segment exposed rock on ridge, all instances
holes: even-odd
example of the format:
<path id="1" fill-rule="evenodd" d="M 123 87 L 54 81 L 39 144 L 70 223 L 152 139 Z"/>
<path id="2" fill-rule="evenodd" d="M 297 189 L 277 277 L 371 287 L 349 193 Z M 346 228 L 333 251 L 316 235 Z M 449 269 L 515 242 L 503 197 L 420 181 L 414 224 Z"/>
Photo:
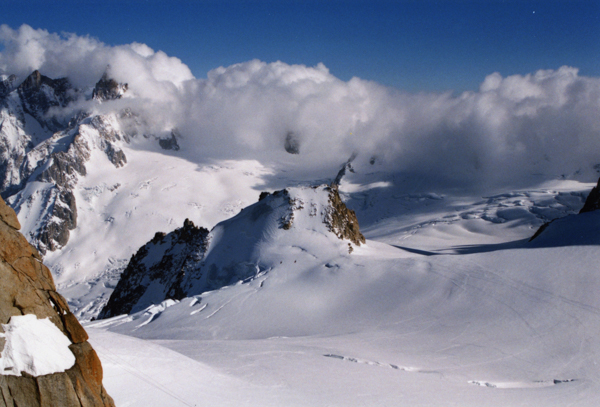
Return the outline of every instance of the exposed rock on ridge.
<path id="1" fill-rule="evenodd" d="M 336 187 L 323 186 L 291 188 L 271 193 L 262 193 L 258 202 L 242 210 L 238 215 L 215 226 L 210 233 L 205 229 L 195 227 L 190 221 L 186 221 L 183 227 L 167 235 L 159 233 L 133 256 L 104 309 L 99 313 L 99 318 L 106 318 L 128 313 L 135 313 L 167 299 L 179 299 L 251 279 L 279 263 L 274 257 L 285 256 L 288 251 L 294 252 L 303 246 L 317 246 L 326 253 L 347 253 L 352 251 L 354 245 L 359 246 L 366 241 L 359 229 L 358 221 L 354 212 L 345 206 Z"/>
<path id="2" fill-rule="evenodd" d="M 114 402 L 102 385 L 102 367 L 95 352 L 87 341 L 88 335 L 69 309 L 65 299 L 56 291 L 52 277 L 47 267 L 42 264 L 40 255 L 17 230 L 19 223 L 14 212 L 0 199 L 0 323 L 8 324 L 12 317 L 33 314 L 39 319 L 48 318 L 68 339 L 72 343 L 69 347 L 75 358 L 75 364 L 65 372 L 34 376 L 28 374 L 22 375 L 12 375 L 0 374 L 0 407 L 75 406 L 114 406 Z M 0 339 L 0 350 L 4 348 L 5 341 Z"/>
<path id="3" fill-rule="evenodd" d="M 582 208 L 579 213 L 582 213 L 594 211 L 600 209 L 600 178 L 597 184 L 590 192 Z"/>
<path id="4" fill-rule="evenodd" d="M 104 73 L 102 77 L 96 84 L 93 91 L 92 98 L 101 101 L 113 100 L 120 99 L 123 95 L 128 89 L 128 84 L 121 84 L 109 77 L 107 73 Z"/>
<path id="5" fill-rule="evenodd" d="M 329 199 L 331 206 L 331 210 L 328 211 L 327 224 L 332 232 L 341 239 L 346 239 L 358 246 L 367 241 L 360 231 L 358 220 L 354 211 L 346 207 L 340 197 L 337 185 L 333 184 L 330 188 Z"/>
<path id="6" fill-rule="evenodd" d="M 194 269 L 203 258 L 207 248 L 209 231 L 205 228 L 197 227 L 190 221 L 186 219 L 183 226 L 168 234 L 158 232 L 150 242 L 140 248 L 132 257 L 108 302 L 99 315 L 99 319 L 134 312 L 167 298 L 180 299 L 185 296 L 181 289 L 181 282 L 186 273 Z M 141 299 L 152 285 L 153 286 L 155 297 L 147 295 L 145 299 Z M 154 263 L 150 260 L 154 257 L 158 260 Z"/>

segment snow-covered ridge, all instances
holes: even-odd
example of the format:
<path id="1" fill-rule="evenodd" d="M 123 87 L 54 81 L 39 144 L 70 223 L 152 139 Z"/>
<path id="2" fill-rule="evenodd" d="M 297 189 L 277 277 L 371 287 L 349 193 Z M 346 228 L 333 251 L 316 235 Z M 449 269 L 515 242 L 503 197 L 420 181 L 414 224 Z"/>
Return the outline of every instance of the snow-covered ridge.
<path id="1" fill-rule="evenodd" d="M 238 215 L 215 226 L 210 233 L 206 229 L 198 228 L 190 221 L 186 219 L 184 226 L 168 234 L 158 233 L 132 257 L 107 305 L 99 314 L 99 318 L 106 318 L 122 314 L 135 312 L 167 299 L 180 299 L 250 279 L 266 272 L 277 264 L 289 260 L 299 248 L 307 252 L 311 247 L 322 253 L 351 253 L 354 247 L 366 242 L 360 231 L 355 214 L 344 205 L 336 187 L 322 185 L 315 187 L 295 187 L 270 193 L 262 193 L 258 202 L 242 210 Z"/>

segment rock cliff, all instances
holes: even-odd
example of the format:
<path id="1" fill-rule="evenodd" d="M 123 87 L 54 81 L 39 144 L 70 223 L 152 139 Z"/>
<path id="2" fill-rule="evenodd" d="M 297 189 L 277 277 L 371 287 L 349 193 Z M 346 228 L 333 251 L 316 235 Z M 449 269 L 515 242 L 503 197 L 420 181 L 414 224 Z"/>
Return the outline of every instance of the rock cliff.
<path id="1" fill-rule="evenodd" d="M 0 321 L 1 325 L 0 342 L 1 355 L 0 364 L 3 368 L 0 374 L 0 407 L 73 406 L 114 406 L 113 400 L 106 392 L 102 384 L 102 369 L 100 361 L 89 343 L 87 334 L 70 310 L 65 299 L 56 291 L 50 271 L 42 264 L 40 255 L 17 230 L 21 227 L 14 212 L 0 197 Z M 36 328 L 43 327 L 51 334 L 40 338 L 35 335 L 36 330 L 27 331 L 27 326 Z M 55 358 L 61 342 L 65 344 L 66 358 Z M 51 335 L 56 335 L 58 340 L 50 341 Z"/>
<path id="2" fill-rule="evenodd" d="M 138 311 L 154 303 L 160 302 L 166 298 L 180 299 L 185 296 L 180 287 L 185 274 L 193 271 L 205 255 L 209 231 L 205 228 L 197 227 L 190 221 L 186 219 L 183 226 L 168 234 L 158 232 L 150 242 L 140 248 L 132 257 L 108 302 L 99 315 L 100 319 L 122 314 Z"/>

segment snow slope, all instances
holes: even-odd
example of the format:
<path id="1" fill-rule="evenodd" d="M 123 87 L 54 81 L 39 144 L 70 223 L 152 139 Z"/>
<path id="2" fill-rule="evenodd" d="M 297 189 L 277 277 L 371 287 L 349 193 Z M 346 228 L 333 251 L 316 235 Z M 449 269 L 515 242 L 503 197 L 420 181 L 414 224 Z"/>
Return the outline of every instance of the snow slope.
<path id="1" fill-rule="evenodd" d="M 576 103 L 584 111 L 535 108 L 523 117 L 520 97 L 513 101 L 516 110 L 496 125 L 495 116 L 504 99 L 485 108 L 487 97 L 500 92 L 483 85 L 481 92 L 454 98 L 449 95 L 389 96 L 379 87 L 381 106 L 406 106 L 371 116 L 325 99 L 296 115 L 295 101 L 256 89 L 259 102 L 239 97 L 256 72 L 291 71 L 284 63 L 269 65 L 255 61 L 214 71 L 208 82 L 197 87 L 208 96 L 191 110 L 179 109 L 185 117 L 182 135 L 174 130 L 169 97 L 147 110 L 135 96 L 94 105 L 110 119 L 95 128 L 91 116 L 61 132 L 50 134 L 50 123 L 24 112 L 1 116 L 9 159 L 29 154 L 24 167 L 6 167 L 10 186 L 19 186 L 19 217 L 26 233 L 40 229 L 39 218 L 65 212 L 54 188 L 62 178 L 76 205 L 77 223 L 65 244 L 45 255 L 61 291 L 80 319 L 91 320 L 106 303 L 131 255 L 160 231 L 169 233 L 189 218 L 197 225 L 215 229 L 206 259 L 234 274 L 216 275 L 222 284 L 205 284 L 210 274 L 189 284 L 184 298 L 140 307 L 132 314 L 87 323 L 106 368 L 106 386 L 119 405 L 408 405 L 504 406 L 508 405 L 597 406 L 600 397 L 597 342 L 599 322 L 597 213 L 574 216 L 593 184 L 584 182 L 597 170 L 595 101 L 579 87 Z M 322 224 L 309 216 L 295 218 L 290 234 L 280 230 L 291 221 L 287 208 L 271 207 L 272 211 L 241 210 L 258 200 L 260 192 L 296 187 L 302 211 L 313 214 L 309 185 L 329 183 L 342 164 L 348 171 L 339 185 L 344 201 L 355 211 L 368 242 L 349 253 L 347 244 L 322 232 Z M 596 80 L 578 79 L 575 70 L 563 69 L 538 76 L 508 78 L 505 84 L 561 78 L 597 89 Z M 282 100 L 293 107 L 288 114 L 300 128 L 297 147 L 286 137 L 298 131 L 279 120 Z M 367 90 L 359 79 L 344 83 L 321 72 L 330 85 Z M 527 241 L 543 223 L 559 217 L 534 242 Z M 143 131 L 158 126 L 167 133 L 167 139 Z M 132 113 L 131 106 L 156 113 L 157 118 Z M 372 135 L 382 133 L 370 147 L 355 153 Z M 538 101 L 542 107 L 562 99 L 546 95 Z M 76 165 L 67 178 L 57 163 Z M 572 154 L 564 154 L 574 137 L 581 136 Z M 289 85 L 282 83 L 275 94 L 289 92 Z M 262 113 L 273 102 L 277 107 L 272 115 Z M 436 120 L 441 104 L 451 107 Z M 315 200 L 318 215 L 325 203 Z M 352 155 L 345 164 L 335 160 Z M 9 111 L 17 99 L 6 101 Z M 501 144 L 495 137 L 511 139 Z"/>
<path id="2" fill-rule="evenodd" d="M 419 406 L 446 405 L 469 406 L 594 406 L 600 401 L 600 372 L 598 366 L 600 323 L 600 278 L 596 270 L 600 247 L 594 233 L 600 224 L 599 212 L 569 217 L 552 223 L 534 242 L 527 241 L 542 221 L 541 211 L 577 212 L 585 185 L 568 182 L 497 195 L 465 205 L 464 197 L 427 195 L 387 200 L 390 212 L 397 201 L 405 204 L 389 222 L 370 222 L 367 244 L 347 253 L 278 239 L 272 246 L 273 267 L 247 281 L 177 301 L 169 300 L 134 314 L 88 323 L 94 345 L 101 349 L 123 334 L 143 340 L 122 347 L 151 355 L 138 362 L 132 360 L 107 367 L 107 378 L 129 368 L 129 379 L 107 382 L 107 389 L 119 400 L 136 405 L 160 405 L 136 400 L 129 382 L 146 363 L 154 367 L 147 381 L 169 388 L 164 365 L 154 355 L 177 353 L 171 360 L 187 357 L 224 375 L 213 388 L 175 392 L 181 405 L 205 405 L 204 392 L 211 398 L 230 390 L 229 380 L 240 380 L 247 386 L 258 386 L 261 394 L 290 405 L 362 406 L 367 405 Z M 263 405 L 262 399 L 249 397 L 248 405 Z M 235 405 L 237 390 L 223 405 Z M 184 380 L 190 373 L 184 369 L 176 375 Z M 490 220 L 501 212 L 504 222 Z"/>
<path id="3" fill-rule="evenodd" d="M 80 180 L 75 191 L 78 207 L 78 221 L 80 226 L 71 233 L 71 238 L 64 248 L 59 251 L 46 253 L 45 261 L 53 272 L 57 285 L 78 317 L 88 319 L 96 315 L 107 300 L 129 258 L 158 231 L 169 232 L 182 225 L 187 217 L 202 226 L 210 226 L 233 215 L 243 207 L 257 200 L 259 192 L 254 188 L 260 181 L 258 176 L 268 171 L 256 162 L 223 162 L 200 165 L 173 155 L 138 149 L 133 146 L 124 145 L 123 149 L 128 158 L 127 166 L 115 168 L 100 151 L 93 152 L 88 167 L 94 169 Z"/>

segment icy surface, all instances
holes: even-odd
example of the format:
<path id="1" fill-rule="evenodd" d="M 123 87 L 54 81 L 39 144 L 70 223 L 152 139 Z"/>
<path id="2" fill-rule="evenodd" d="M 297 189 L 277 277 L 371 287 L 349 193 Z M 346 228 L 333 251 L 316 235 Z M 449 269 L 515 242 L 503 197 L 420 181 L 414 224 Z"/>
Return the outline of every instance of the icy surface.
<path id="1" fill-rule="evenodd" d="M 69 348 L 70 340 L 48 319 L 39 319 L 33 314 L 18 316 L 12 316 L 8 324 L 2 324 L 4 333 L 0 335 L 5 341 L 0 360 L 1 374 L 20 376 L 24 372 L 33 376 L 38 376 L 62 372 L 72 367 L 75 363 L 75 357 Z"/>

